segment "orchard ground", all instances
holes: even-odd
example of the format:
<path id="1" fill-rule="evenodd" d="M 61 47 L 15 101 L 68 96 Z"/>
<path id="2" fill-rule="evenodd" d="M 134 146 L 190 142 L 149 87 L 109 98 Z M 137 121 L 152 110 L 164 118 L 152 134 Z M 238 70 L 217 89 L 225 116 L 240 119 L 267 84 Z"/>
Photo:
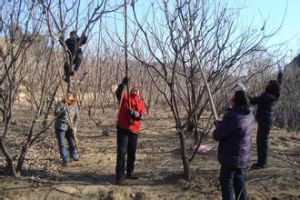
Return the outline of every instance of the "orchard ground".
<path id="1" fill-rule="evenodd" d="M 116 133 L 115 126 L 117 109 L 110 108 L 104 113 L 98 113 L 97 120 L 101 120 L 101 126 L 97 127 L 94 122 L 90 120 L 83 110 L 81 114 L 81 119 L 78 130 L 80 161 L 72 162 L 66 167 L 61 167 L 56 138 L 52 130 L 47 133 L 46 139 L 32 147 L 27 155 L 23 176 L 16 179 L 7 175 L 4 166 L 4 157 L 0 153 L 0 199 L 108 199 L 122 200 L 133 199 L 138 200 L 151 199 L 221 199 L 220 187 L 218 181 L 219 165 L 216 155 L 217 143 L 211 139 L 211 134 L 204 143 L 214 147 L 211 151 L 203 155 L 197 155 L 192 163 L 193 179 L 190 183 L 182 179 L 182 164 L 179 152 L 179 143 L 173 123 L 171 113 L 164 110 L 152 110 L 150 114 L 144 118 L 138 145 L 136 167 L 136 173 L 140 178 L 136 180 L 125 180 L 124 186 L 114 186 L 114 177 L 116 154 Z M 300 199 L 300 135 L 295 133 L 288 133 L 282 130 L 272 130 L 270 136 L 270 152 L 268 168 L 263 170 L 247 172 L 247 192 L 250 200 L 270 199 L 274 200 L 281 199 Z M 20 110 L 18 121 L 25 123 L 30 116 L 30 110 Z M 256 134 L 256 128 L 253 133 L 252 155 L 250 164 L 255 162 L 256 156 L 255 138 Z M 109 136 L 102 136 L 103 131 L 108 131 Z M 192 152 L 192 144 L 187 148 Z"/>

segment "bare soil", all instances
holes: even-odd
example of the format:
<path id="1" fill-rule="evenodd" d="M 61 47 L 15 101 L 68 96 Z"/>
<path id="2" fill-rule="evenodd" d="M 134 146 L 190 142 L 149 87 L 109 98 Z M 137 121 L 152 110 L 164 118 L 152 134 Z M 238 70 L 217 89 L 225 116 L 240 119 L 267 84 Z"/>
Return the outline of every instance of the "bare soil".
<path id="1" fill-rule="evenodd" d="M 143 128 L 139 138 L 135 173 L 141 178 L 137 180 L 126 180 L 124 186 L 114 186 L 114 175 L 116 155 L 116 135 L 115 130 L 116 112 L 113 108 L 104 113 L 98 113 L 97 117 L 101 122 L 101 126 L 97 127 L 82 110 L 81 120 L 78 130 L 80 161 L 72 162 L 66 167 L 61 166 L 56 139 L 53 132 L 43 141 L 33 147 L 29 152 L 26 158 L 25 168 L 22 178 L 15 179 L 7 175 L 4 166 L 3 157 L 0 153 L 0 199 L 91 199 L 124 200 L 130 199 L 134 200 L 153 199 L 221 199 L 221 195 L 218 180 L 219 166 L 216 156 L 217 143 L 209 137 L 204 143 L 213 146 L 213 150 L 204 155 L 198 155 L 192 163 L 193 175 L 193 180 L 189 183 L 182 178 L 182 165 L 179 153 L 179 142 L 175 131 L 172 127 L 173 123 L 171 115 L 168 111 L 160 111 L 152 110 L 150 115 L 143 120 Z M 299 166 L 300 160 L 300 136 L 295 133 L 289 133 L 279 130 L 272 130 L 270 136 L 270 146 L 269 167 L 263 170 L 247 172 L 247 189 L 249 200 L 255 200 L 270 199 L 274 200 L 281 199 L 300 199 L 300 170 Z M 253 133 L 253 146 L 251 163 L 255 162 L 256 157 L 255 138 L 256 129 Z M 103 131 L 108 131 L 109 136 L 102 136 Z M 191 151 L 192 145 L 188 149 Z"/>

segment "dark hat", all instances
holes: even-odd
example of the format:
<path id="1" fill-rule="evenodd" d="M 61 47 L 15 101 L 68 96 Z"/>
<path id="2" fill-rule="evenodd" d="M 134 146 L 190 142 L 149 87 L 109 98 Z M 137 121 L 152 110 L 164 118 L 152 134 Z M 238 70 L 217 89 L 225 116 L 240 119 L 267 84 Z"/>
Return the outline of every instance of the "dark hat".
<path id="1" fill-rule="evenodd" d="M 246 92 L 246 88 L 242 82 L 239 82 L 235 85 L 234 90 L 237 91 L 242 91 Z"/>
<path id="2" fill-rule="evenodd" d="M 70 35 L 75 34 L 77 35 L 77 31 L 73 30 L 75 31 L 71 31 L 70 34 Z"/>
<path id="3" fill-rule="evenodd" d="M 279 81 L 275 80 L 270 80 L 266 88 L 266 92 L 275 96 L 278 97 L 280 96 L 280 85 Z"/>

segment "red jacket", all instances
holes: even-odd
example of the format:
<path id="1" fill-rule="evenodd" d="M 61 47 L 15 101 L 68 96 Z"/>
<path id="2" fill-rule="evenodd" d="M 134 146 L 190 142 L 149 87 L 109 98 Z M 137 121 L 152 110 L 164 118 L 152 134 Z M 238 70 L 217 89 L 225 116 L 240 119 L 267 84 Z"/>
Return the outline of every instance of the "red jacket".
<path id="1" fill-rule="evenodd" d="M 124 94 L 123 92 L 121 99 L 120 98 L 121 103 L 119 104 L 121 104 L 118 116 L 118 122 L 117 122 L 120 127 L 127 129 L 134 133 L 138 134 L 140 130 L 140 119 L 134 119 L 130 117 L 128 110 L 130 108 L 128 102 L 128 94 L 126 91 Z M 141 115 L 144 114 L 144 105 L 143 101 L 138 97 L 140 96 L 134 96 L 130 95 L 131 110 L 138 111 Z M 130 118 L 131 118 L 131 122 L 130 123 Z"/>

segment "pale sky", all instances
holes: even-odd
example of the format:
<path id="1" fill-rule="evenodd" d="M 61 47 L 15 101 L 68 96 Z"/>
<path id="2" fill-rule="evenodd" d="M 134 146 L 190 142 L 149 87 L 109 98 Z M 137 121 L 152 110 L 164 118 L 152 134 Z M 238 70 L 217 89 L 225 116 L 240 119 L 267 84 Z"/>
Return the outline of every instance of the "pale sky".
<path id="1" fill-rule="evenodd" d="M 265 20 L 267 22 L 265 29 L 270 32 L 280 27 L 281 27 L 277 33 L 268 43 L 268 45 L 272 45 L 279 44 L 283 43 L 283 50 L 288 53 L 288 57 L 292 58 L 296 56 L 300 51 L 300 0 L 221 0 L 227 2 L 230 7 L 241 8 L 240 19 L 239 19 L 243 25 L 250 24 L 255 27 L 260 28 Z M 140 11 L 141 13 L 145 13 L 150 3 L 158 0 L 137 0 L 136 6 L 136 10 Z M 170 0 L 171 2 L 176 0 Z M 131 10 L 129 8 L 129 13 Z"/>
<path id="2" fill-rule="evenodd" d="M 274 29 L 283 24 L 280 30 L 274 37 L 270 42 L 274 44 L 284 42 L 284 47 L 288 50 L 294 50 L 290 53 L 292 57 L 300 53 L 300 0 L 244 0 L 245 4 L 245 9 L 242 10 L 241 16 L 245 21 L 249 20 L 253 20 L 255 22 L 260 22 L 263 20 L 267 20 L 267 29 Z M 232 0 L 229 2 L 234 2 L 239 0 Z"/>
<path id="3" fill-rule="evenodd" d="M 251 24 L 255 28 L 261 28 L 264 20 L 267 23 L 265 29 L 268 32 L 274 31 L 276 29 L 281 26 L 280 30 L 278 32 L 272 39 L 268 41 L 267 45 L 271 46 L 277 44 L 284 44 L 282 49 L 284 54 L 287 54 L 289 59 L 291 59 L 297 55 L 300 51 L 300 0 L 221 0 L 221 2 L 227 2 L 228 6 L 232 8 L 241 8 L 240 16 L 239 21 L 240 19 L 241 26 L 247 26 L 247 24 Z M 110 29 L 115 30 L 119 29 L 121 35 L 123 31 L 123 8 L 119 12 L 118 16 L 105 16 L 104 20 L 108 21 L 107 23 Z M 148 10 L 151 2 L 156 2 L 155 7 L 156 7 L 157 2 L 162 2 L 162 0 L 136 0 L 136 9 L 141 18 Z M 123 0 L 110 0 L 109 3 L 113 5 L 116 2 L 123 2 Z M 130 6 L 128 6 L 129 17 L 132 13 Z M 117 18 L 117 22 L 113 22 L 111 21 Z M 82 3 L 84 7 L 85 0 Z M 168 0 L 171 2 L 176 0 Z M 215 2 L 214 0 L 210 0 L 211 2 Z"/>

